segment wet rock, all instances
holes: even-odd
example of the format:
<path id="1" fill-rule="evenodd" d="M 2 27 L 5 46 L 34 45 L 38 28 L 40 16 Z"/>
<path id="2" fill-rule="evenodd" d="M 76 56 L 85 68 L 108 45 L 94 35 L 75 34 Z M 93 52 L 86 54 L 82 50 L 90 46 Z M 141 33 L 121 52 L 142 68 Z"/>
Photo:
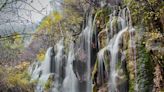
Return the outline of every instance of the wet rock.
<path id="1" fill-rule="evenodd" d="M 85 62 L 83 62 L 79 60 L 75 60 L 74 62 L 73 60 L 73 69 L 75 74 L 79 81 L 85 81 L 86 77 L 85 79 L 86 67 L 87 67 Z"/>
<path id="2" fill-rule="evenodd" d="M 123 0 L 107 0 L 107 4 L 108 3 L 112 6 L 118 5 L 122 5 L 121 4 Z"/>

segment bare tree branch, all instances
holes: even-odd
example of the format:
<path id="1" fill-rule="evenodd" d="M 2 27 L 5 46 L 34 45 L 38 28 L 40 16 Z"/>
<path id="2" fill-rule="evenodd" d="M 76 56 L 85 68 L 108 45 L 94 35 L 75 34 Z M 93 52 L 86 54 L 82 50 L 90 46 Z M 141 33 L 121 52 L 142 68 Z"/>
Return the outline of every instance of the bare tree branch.
<path id="1" fill-rule="evenodd" d="M 8 0 L 6 0 L 4 4 L 0 7 L 0 12 L 7 4 Z"/>

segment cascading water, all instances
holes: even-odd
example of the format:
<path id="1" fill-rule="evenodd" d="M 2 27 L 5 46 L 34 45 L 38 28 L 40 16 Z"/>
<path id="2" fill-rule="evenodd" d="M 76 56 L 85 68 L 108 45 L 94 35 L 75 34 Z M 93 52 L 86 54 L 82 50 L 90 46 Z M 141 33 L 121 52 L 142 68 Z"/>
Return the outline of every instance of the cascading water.
<path id="1" fill-rule="evenodd" d="M 82 41 L 80 47 L 82 51 L 83 49 L 86 56 L 84 61 L 81 61 L 86 63 L 86 72 L 84 76 L 85 79 L 84 79 L 86 82 L 86 92 L 91 92 L 92 88 L 91 84 L 92 86 L 91 77 L 91 43 L 93 31 L 92 33 L 93 29 L 92 31 L 92 17 L 90 13 L 89 15 L 87 24 L 85 28 L 82 32 L 80 36 L 81 40 Z"/>
<path id="2" fill-rule="evenodd" d="M 54 78 L 55 82 L 54 80 L 53 85 L 52 92 L 60 92 L 62 90 L 62 86 L 61 88 L 62 84 L 63 78 L 62 80 L 63 73 L 62 69 L 63 65 L 64 52 L 63 51 L 64 47 L 63 43 L 64 39 L 62 38 L 55 46 L 54 48 L 56 53 L 57 54 L 53 57 L 52 61 L 53 63 L 51 64 L 55 64 L 51 67 L 55 67 L 52 69 L 56 69 L 52 71 L 55 71 L 51 73 L 54 73 L 55 79 Z"/>
<path id="3" fill-rule="evenodd" d="M 130 34 L 131 30 L 133 30 L 135 29 L 132 29 L 132 25 L 131 21 L 130 12 L 128 8 L 126 8 L 122 10 L 121 9 L 118 15 L 118 19 L 122 22 L 120 22 L 122 27 L 120 28 L 123 30 L 119 31 L 120 30 L 119 28 L 115 30 L 118 30 L 118 32 L 119 30 L 118 34 L 114 34 L 116 35 L 112 38 L 112 40 L 115 39 L 115 40 L 110 42 L 113 42 L 108 44 L 110 45 L 109 48 L 111 56 L 110 67 L 110 74 L 109 87 L 110 85 L 109 89 L 109 92 L 114 92 L 121 91 L 118 88 L 118 84 L 119 86 L 118 82 L 121 76 L 117 73 L 121 70 L 118 70 L 116 66 L 119 60 L 117 60 L 121 57 L 118 57 L 118 55 L 120 51 L 121 48 L 119 46 L 120 42 L 122 41 L 121 38 L 124 32 L 128 31 L 129 30 L 130 35 L 131 33 Z M 131 42 L 133 46 L 135 45 L 133 44 L 135 43 Z M 111 27 L 113 26 L 111 23 Z M 111 31 L 114 29 L 109 30 Z M 134 37 L 129 38 L 131 39 Z M 123 89 L 122 92 L 124 92 Z M 127 28 L 126 26 L 127 24 Z"/>
<path id="4" fill-rule="evenodd" d="M 128 30 L 128 28 L 124 28 L 126 29 L 121 30 L 116 36 L 114 43 L 108 43 L 113 45 L 109 48 L 111 53 L 110 69 L 110 79 L 111 85 L 110 89 L 111 87 L 110 92 L 116 92 L 114 91 L 118 92 L 115 90 L 117 90 L 116 85 L 117 87 L 116 81 L 116 77 L 118 77 L 118 74 L 116 70 L 116 65 L 118 61 L 118 57 L 119 45 L 122 34 Z"/>
<path id="5" fill-rule="evenodd" d="M 64 47 L 63 44 L 63 40 L 62 38 L 59 42 L 59 43 L 56 44 L 56 47 L 57 53 L 55 57 L 55 64 L 56 62 L 55 67 L 55 73 L 58 74 L 59 74 L 60 70 L 59 69 L 60 65 L 59 67 L 60 63 L 60 61 L 63 59 L 61 58 L 63 55 L 63 51 Z"/>
<path id="6" fill-rule="evenodd" d="M 122 61 L 121 58 L 121 57 L 125 58 L 125 54 L 122 54 L 122 56 L 120 56 L 120 53 L 124 53 L 119 51 L 121 50 L 119 49 L 123 49 L 119 46 L 121 45 L 122 37 L 124 33 L 129 31 L 130 37 L 130 44 L 133 48 L 134 51 L 132 51 L 133 55 L 132 53 L 133 61 L 135 61 L 135 50 L 134 33 L 134 28 L 132 28 L 131 18 L 130 16 L 130 12 L 128 8 L 127 7 L 122 10 L 119 10 L 119 14 L 115 9 L 114 11 L 110 16 L 109 25 L 110 23 L 109 29 L 108 27 L 110 34 L 109 32 L 109 36 L 107 33 L 108 39 L 107 37 L 108 44 L 104 48 L 99 51 L 98 56 L 99 63 L 98 67 L 99 70 L 97 71 L 101 74 L 97 74 L 100 75 L 100 80 L 103 81 L 103 71 L 104 71 L 102 67 L 104 67 L 102 63 L 103 63 L 104 59 L 104 53 L 105 51 L 109 51 L 110 53 L 110 62 L 109 83 L 109 92 L 116 92 L 121 90 L 118 87 L 119 84 L 118 83 L 121 78 L 124 78 L 124 76 L 120 75 L 120 73 L 122 74 L 121 70 L 116 68 L 119 68 L 117 67 L 116 67 L 119 62 L 117 61 Z M 121 92 L 127 92 L 123 90 L 122 90 Z"/>
<path id="7" fill-rule="evenodd" d="M 32 79 L 30 80 L 38 80 L 43 82 L 44 80 L 44 84 L 39 82 L 35 91 L 40 92 L 44 91 L 43 85 L 49 80 L 50 75 L 54 76 L 54 78 L 52 84 L 51 92 L 92 92 L 91 67 L 91 49 L 93 44 L 92 41 L 92 37 L 94 29 L 96 18 L 98 13 L 94 16 L 94 20 L 92 20 L 92 14 L 88 14 L 86 26 L 79 36 L 80 41 L 79 42 L 74 44 L 73 41 L 70 45 L 68 56 L 64 55 L 64 47 L 63 43 L 64 39 L 62 38 L 53 48 L 51 47 L 48 49 L 46 54 L 45 59 L 42 63 L 36 62 L 35 62 L 29 70 L 31 75 L 32 75 Z M 99 49 L 101 49 L 97 54 L 98 64 L 98 71 L 97 69 L 98 77 L 98 85 L 104 85 L 106 80 L 108 80 L 109 89 L 107 90 L 110 92 L 128 92 L 124 90 L 121 90 L 120 85 L 121 87 L 124 83 L 120 84 L 120 81 L 126 82 L 125 75 L 125 74 L 121 66 L 122 62 L 125 57 L 125 54 L 122 47 L 123 47 L 122 40 L 123 35 L 129 31 L 130 37 L 130 46 L 132 55 L 131 57 L 133 62 L 134 60 L 135 64 L 135 72 L 136 74 L 136 52 L 135 47 L 134 30 L 135 30 L 132 26 L 130 15 L 130 12 L 128 8 L 125 8 L 125 9 L 117 11 L 115 9 L 114 13 L 110 14 L 110 19 L 104 31 L 107 37 L 107 41 L 106 45 L 102 50 L 100 45 L 100 40 L 98 37 L 98 43 Z M 108 58 L 110 60 L 106 60 L 106 51 L 109 55 Z M 65 61 L 66 65 L 65 67 L 63 63 L 64 62 L 63 58 L 65 58 L 65 60 L 67 56 L 67 61 L 66 59 Z M 63 69 L 65 73 L 65 75 L 63 75 L 63 74 Z M 136 83 L 136 91 L 137 89 L 137 81 Z M 109 65 L 105 65 L 107 64 L 108 61 Z M 81 69 L 79 69 L 79 66 L 80 66 Z M 79 73 L 78 68 L 80 71 Z"/>
<path id="8" fill-rule="evenodd" d="M 41 66 L 42 68 L 42 74 L 45 75 L 50 73 L 50 67 L 49 69 L 50 65 L 51 57 L 51 52 L 53 48 L 51 47 L 49 48 L 48 49 L 46 53 L 45 58 L 45 59 L 42 64 Z"/>
<path id="9" fill-rule="evenodd" d="M 39 80 L 38 81 L 38 83 L 36 87 L 35 92 L 42 92 L 44 89 L 44 87 L 43 87 L 46 82 L 48 81 L 50 74 L 50 69 L 51 55 L 52 47 L 48 48 L 48 49 L 46 53 L 44 61 L 41 62 L 43 63 L 36 62 L 28 69 L 31 71 L 29 71 L 31 75 L 31 81 Z"/>
<path id="10" fill-rule="evenodd" d="M 104 60 L 105 62 L 104 55 L 105 57 L 104 53 L 107 49 L 107 47 L 106 47 L 102 49 L 98 52 L 98 57 L 97 55 L 98 61 L 98 79 L 99 77 L 98 81 L 100 82 L 98 82 L 101 86 L 105 81 L 105 77 L 104 79 L 105 75 L 104 70 L 105 65 L 104 62 L 105 64 Z"/>
<path id="11" fill-rule="evenodd" d="M 38 78 L 39 78 L 41 72 L 41 75 L 45 75 L 50 73 L 49 64 L 50 66 L 50 58 L 52 47 L 48 48 L 48 49 L 45 56 L 46 58 L 45 57 L 44 61 L 36 62 L 32 65 L 32 68 L 31 66 L 29 71 L 32 76 L 32 80 L 33 78 L 34 80 Z M 43 63 L 40 63 L 41 62 Z"/>
<path id="12" fill-rule="evenodd" d="M 40 62 L 34 62 L 34 64 L 29 68 L 29 72 L 31 75 L 31 81 L 39 80 L 38 81 L 38 82 L 36 86 L 35 92 L 42 92 L 44 91 L 44 87 L 46 83 L 47 83 L 51 76 L 54 76 L 55 77 L 55 81 L 54 82 L 52 77 L 52 80 L 50 81 L 53 81 L 52 84 L 53 88 L 52 87 L 52 92 L 59 92 L 60 88 L 59 88 L 61 84 L 60 80 L 62 80 L 60 75 L 62 75 L 60 70 L 62 65 L 61 65 L 63 61 L 62 62 L 63 58 L 63 55 L 64 57 L 63 52 L 64 47 L 63 44 L 63 39 L 61 40 L 56 44 L 55 48 L 56 50 L 55 49 L 56 53 L 55 56 L 53 56 L 54 52 L 53 54 L 54 49 L 52 47 L 48 48 L 47 52 L 46 53 L 44 61 L 43 60 L 40 64 Z M 54 68 L 55 65 L 55 70 Z M 55 72 L 52 72 L 53 71 Z"/>
<path id="13" fill-rule="evenodd" d="M 73 41 L 70 45 L 68 56 L 68 58 L 66 68 L 66 76 L 63 83 L 63 92 L 79 92 L 77 88 L 78 84 L 77 83 L 77 79 L 74 73 L 73 68 L 73 61 L 75 60 L 74 51 L 74 44 Z"/>

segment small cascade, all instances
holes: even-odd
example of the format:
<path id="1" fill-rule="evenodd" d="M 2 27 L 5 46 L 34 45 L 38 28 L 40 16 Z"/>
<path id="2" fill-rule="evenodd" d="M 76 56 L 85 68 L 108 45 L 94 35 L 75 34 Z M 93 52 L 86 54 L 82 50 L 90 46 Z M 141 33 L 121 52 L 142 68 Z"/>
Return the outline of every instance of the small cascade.
<path id="1" fill-rule="evenodd" d="M 54 73 L 55 79 L 55 81 L 54 81 L 52 90 L 56 92 L 60 92 L 60 91 L 62 87 L 61 88 L 63 79 L 62 77 L 63 75 L 63 68 L 61 67 L 65 67 L 63 65 L 64 60 L 63 62 L 64 54 L 64 50 L 63 52 L 64 47 L 63 43 L 64 39 L 63 38 L 56 44 L 54 49 L 55 49 L 56 54 L 53 58 L 52 62 L 55 62 L 53 64 L 55 65 L 53 65 L 55 70 L 52 71 L 55 71 L 51 73 Z"/>
<path id="2" fill-rule="evenodd" d="M 109 27 L 109 28 L 107 27 L 105 28 L 109 30 L 107 34 L 108 37 L 107 40 L 108 41 L 106 46 L 99 51 L 98 56 L 98 75 L 99 81 L 103 83 L 104 79 L 103 72 L 104 74 L 104 68 L 103 70 L 104 65 L 103 65 L 105 60 L 104 56 L 105 51 L 109 51 L 110 53 L 110 57 L 109 55 L 110 60 L 109 67 L 110 65 L 109 78 L 109 92 L 117 92 L 121 90 L 122 89 L 120 86 L 120 81 L 124 81 L 125 79 L 125 71 L 122 70 L 126 70 L 122 67 L 123 60 L 125 59 L 125 51 L 124 53 L 122 46 L 123 48 L 122 39 L 123 35 L 125 32 L 129 32 L 130 36 L 130 45 L 132 48 L 131 53 L 133 53 L 132 56 L 134 62 L 136 62 L 135 60 L 136 56 L 135 52 L 134 31 L 136 29 L 132 28 L 131 17 L 129 9 L 127 7 L 123 9 L 118 11 L 114 10 L 112 14 L 110 14 Z M 126 88 L 121 92 L 126 92 L 127 89 Z M 100 38 L 99 40 L 99 48 L 100 46 Z M 119 66 L 118 68 L 118 64 Z"/>
<path id="3" fill-rule="evenodd" d="M 111 55 L 110 66 L 109 86 L 110 86 L 109 88 L 109 92 L 115 92 L 119 91 L 118 86 L 119 84 L 118 83 L 121 78 L 120 73 L 119 75 L 120 70 L 118 70 L 116 66 L 119 62 L 117 61 L 120 61 L 120 55 L 119 57 L 120 49 L 121 49 L 120 46 L 120 42 L 122 41 L 121 39 L 124 32 L 128 31 L 129 24 L 129 20 L 127 20 L 127 18 L 129 19 L 129 14 L 128 16 L 126 15 L 127 13 L 125 9 L 121 10 L 120 10 L 117 16 L 116 11 L 114 11 L 113 15 L 116 15 L 112 17 L 113 16 L 109 17 L 112 18 L 111 23 L 111 29 L 110 31 L 112 35 L 110 35 L 114 38 L 110 39 L 115 41 L 110 41 L 109 46 L 109 50 Z M 114 19 L 115 17 L 119 19 L 115 20 Z M 117 23 L 112 22 L 114 21 Z M 123 89 L 122 91 L 124 92 Z"/>
<path id="4" fill-rule="evenodd" d="M 37 80 L 38 82 L 36 86 L 35 92 L 42 92 L 44 91 L 44 87 L 47 82 L 51 79 L 52 83 L 52 90 L 56 92 L 60 92 L 60 87 L 62 83 L 61 80 L 62 82 L 62 76 L 61 78 L 62 73 L 61 71 L 63 64 L 62 66 L 63 58 L 64 54 L 63 53 L 64 46 L 63 45 L 63 39 L 59 41 L 54 48 L 52 47 L 48 48 L 46 53 L 44 61 L 38 62 L 34 62 L 30 68 L 29 69 L 29 74 L 31 74 L 31 81 L 35 81 Z M 52 77 L 53 75 L 54 77 L 54 78 Z M 55 52 L 54 50 L 55 47 Z M 55 72 L 52 72 L 53 71 Z M 56 81 L 53 81 L 54 80 Z"/>
<path id="5" fill-rule="evenodd" d="M 117 92 L 116 88 L 117 89 L 116 85 L 117 86 L 116 82 L 117 83 L 116 79 L 118 76 L 119 78 L 118 73 L 116 70 L 116 65 L 118 61 L 118 56 L 119 48 L 119 44 L 121 40 L 122 34 L 128 30 L 128 28 L 124 28 L 126 29 L 121 30 L 116 36 L 114 43 L 110 43 L 108 44 L 112 44 L 110 48 L 109 47 L 111 54 L 110 69 L 110 83 L 111 81 L 110 85 L 111 83 L 110 87 L 111 85 L 110 89 L 111 88 L 109 92 L 115 92 L 116 91 Z"/>
<path id="6" fill-rule="evenodd" d="M 120 85 L 119 82 L 122 78 L 124 78 L 125 74 L 124 76 L 122 69 L 119 68 L 119 70 L 116 66 L 120 63 L 122 63 L 122 62 L 121 57 L 125 57 L 125 55 L 123 54 L 119 55 L 119 53 L 124 53 L 119 50 L 123 49 L 120 47 L 122 47 L 120 43 L 121 43 L 122 39 L 122 37 L 124 33 L 129 31 L 130 34 L 134 34 L 131 31 L 135 30 L 132 27 L 130 12 L 128 8 L 127 7 L 125 8 L 124 9 L 119 11 L 118 15 L 113 16 L 109 17 L 112 18 L 117 17 L 118 19 L 114 21 L 116 21 L 121 24 L 114 23 L 116 24 L 114 25 L 113 21 L 115 20 L 111 20 L 111 30 L 110 30 L 113 35 L 114 32 L 114 36 L 112 35 L 110 35 L 114 37 L 110 40 L 114 40 L 115 41 L 110 41 L 109 44 L 109 50 L 111 55 L 110 66 L 109 87 L 110 85 L 109 90 L 109 92 L 116 92 L 121 90 L 117 87 Z M 131 40 L 130 43 L 131 45 L 135 46 L 135 44 L 136 43 L 132 42 L 132 38 L 134 41 L 134 35 L 131 35 L 130 40 Z M 133 54 L 136 52 L 133 52 L 132 57 L 136 58 L 134 57 L 137 55 Z M 127 92 L 123 90 L 122 90 L 122 92 Z M 118 27 L 114 29 L 115 26 Z M 115 10 L 114 13 L 115 15 Z M 117 62 L 120 61 L 121 61 L 121 62 Z"/>
<path id="7" fill-rule="evenodd" d="M 104 71 L 105 69 L 104 70 L 105 66 L 104 62 L 105 64 L 104 60 L 105 61 L 104 57 L 105 57 L 104 53 L 107 49 L 107 47 L 106 47 L 102 49 L 98 52 L 98 57 L 97 55 L 98 61 L 98 84 L 103 85 L 101 84 L 105 83 L 105 73 Z"/>
<path id="8" fill-rule="evenodd" d="M 126 26 L 126 21 L 124 20 L 125 19 L 120 16 L 118 16 L 120 15 L 116 13 L 116 10 L 114 10 L 114 11 L 111 15 L 110 13 L 110 18 L 109 22 L 110 26 L 110 37 L 111 39 L 114 35 L 118 33 L 118 31 L 119 31 L 125 28 Z M 121 13 L 121 11 L 118 12 Z"/>
<path id="9" fill-rule="evenodd" d="M 78 78 L 80 81 L 80 83 L 79 88 L 81 89 L 80 92 L 91 92 L 92 88 L 91 73 L 91 44 L 93 32 L 93 26 L 92 22 L 93 20 L 91 14 L 89 14 L 87 20 L 88 18 L 87 24 L 84 30 L 81 32 L 80 37 L 80 46 L 78 48 L 78 53 L 79 57 L 78 59 L 79 61 L 76 60 L 75 62 L 80 63 L 80 61 L 82 65 L 79 66 L 83 67 L 83 71 L 81 68 L 79 71 L 81 73 L 77 74 L 76 75 L 80 77 L 80 79 Z M 84 72 L 81 72 L 82 71 Z M 83 86 L 85 87 L 82 87 Z"/>
<path id="10" fill-rule="evenodd" d="M 38 62 L 34 62 L 32 66 L 29 68 L 29 72 L 31 75 L 31 81 L 39 80 L 38 81 L 37 85 L 35 91 L 36 92 L 40 92 L 44 91 L 44 84 L 48 81 L 49 77 L 51 74 L 50 73 L 50 69 L 51 55 L 52 47 L 48 48 L 48 49 L 46 53 L 44 61 L 40 62 L 42 61 Z"/>
<path id="11" fill-rule="evenodd" d="M 28 70 L 30 75 L 31 75 L 31 80 L 37 80 L 35 79 L 39 78 L 39 76 L 41 72 L 40 71 L 40 67 L 41 63 L 39 62 L 34 62 L 29 68 Z"/>
<path id="12" fill-rule="evenodd" d="M 48 49 L 46 53 L 45 58 L 45 59 L 42 64 L 41 66 L 42 68 L 42 74 L 45 75 L 50 73 L 50 70 L 51 58 L 52 53 L 51 52 L 53 48 L 51 47 L 49 48 Z"/>
<path id="13" fill-rule="evenodd" d="M 50 68 L 49 70 L 50 63 L 51 57 L 50 59 L 52 47 L 51 47 L 49 48 L 48 48 L 46 53 L 44 61 L 36 62 L 35 61 L 29 69 L 29 71 L 33 80 L 37 80 L 35 79 L 40 78 L 40 75 L 46 75 L 50 73 Z"/>
<path id="14" fill-rule="evenodd" d="M 68 56 L 68 58 L 66 68 L 66 76 L 63 83 L 63 91 L 61 92 L 78 92 L 78 87 L 77 89 L 78 84 L 77 83 L 77 79 L 74 73 L 73 68 L 73 61 L 75 60 L 74 51 L 74 44 L 73 41 L 70 45 Z"/>
<path id="15" fill-rule="evenodd" d="M 64 48 L 63 43 L 63 39 L 62 39 L 56 44 L 56 48 L 57 54 L 55 56 L 55 73 L 58 74 L 59 74 L 60 70 L 60 67 L 59 69 L 60 65 L 60 64 L 62 60 L 61 56 L 62 58 L 63 54 L 63 50 Z"/>

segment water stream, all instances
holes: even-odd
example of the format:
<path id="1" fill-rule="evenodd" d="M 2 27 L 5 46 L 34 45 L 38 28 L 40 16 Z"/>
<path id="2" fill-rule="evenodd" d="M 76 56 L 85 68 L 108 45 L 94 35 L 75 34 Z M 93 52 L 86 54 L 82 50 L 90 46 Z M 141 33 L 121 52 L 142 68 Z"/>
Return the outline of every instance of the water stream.
<path id="1" fill-rule="evenodd" d="M 79 92 L 78 89 L 78 85 L 77 81 L 78 81 L 75 74 L 74 75 L 73 66 L 73 61 L 75 60 L 74 49 L 74 44 L 75 43 L 71 42 L 69 50 L 67 63 L 66 68 L 66 76 L 63 83 L 63 92 Z"/>
<path id="2" fill-rule="evenodd" d="M 64 48 L 64 38 L 63 38 L 53 47 L 48 48 L 48 49 L 45 56 L 45 60 L 41 62 L 34 62 L 29 69 L 29 71 L 31 75 L 31 81 L 35 80 L 39 80 L 38 81 L 35 92 L 43 92 L 44 90 L 44 86 L 48 80 L 51 80 L 51 92 L 92 92 L 93 83 L 91 77 L 92 68 L 91 65 L 91 48 L 93 48 L 92 36 L 95 29 L 95 24 L 98 13 L 97 13 L 94 18 L 93 18 L 92 14 L 88 14 L 86 20 L 87 20 L 85 28 L 84 28 L 79 36 L 79 41 L 75 42 L 71 41 L 69 45 L 68 53 L 65 53 Z M 135 74 L 136 72 L 136 62 L 135 37 L 134 30 L 135 30 L 132 26 L 131 20 L 130 13 L 129 9 L 126 6 L 126 8 L 115 11 L 111 14 L 110 15 L 109 21 L 109 25 L 106 25 L 104 31 L 107 37 L 105 47 L 101 48 L 100 40 L 102 39 L 97 38 L 98 40 L 98 46 L 99 52 L 97 53 L 98 65 L 97 74 L 99 85 L 104 85 L 107 81 L 108 83 L 108 92 L 128 92 L 124 90 L 121 91 L 120 84 L 121 86 L 120 81 L 126 81 L 124 77 L 125 77 L 125 73 L 121 67 L 123 63 L 125 56 L 123 49 L 123 37 L 124 33 L 129 33 L 130 35 L 130 41 L 129 41 L 131 49 L 130 52 L 132 54 L 131 58 L 135 63 Z M 108 60 L 104 57 L 106 57 L 105 52 L 109 52 L 108 56 L 109 60 Z M 106 66 L 107 62 L 109 63 L 109 67 Z M 137 82 L 136 84 L 136 90 L 137 88 Z"/>

